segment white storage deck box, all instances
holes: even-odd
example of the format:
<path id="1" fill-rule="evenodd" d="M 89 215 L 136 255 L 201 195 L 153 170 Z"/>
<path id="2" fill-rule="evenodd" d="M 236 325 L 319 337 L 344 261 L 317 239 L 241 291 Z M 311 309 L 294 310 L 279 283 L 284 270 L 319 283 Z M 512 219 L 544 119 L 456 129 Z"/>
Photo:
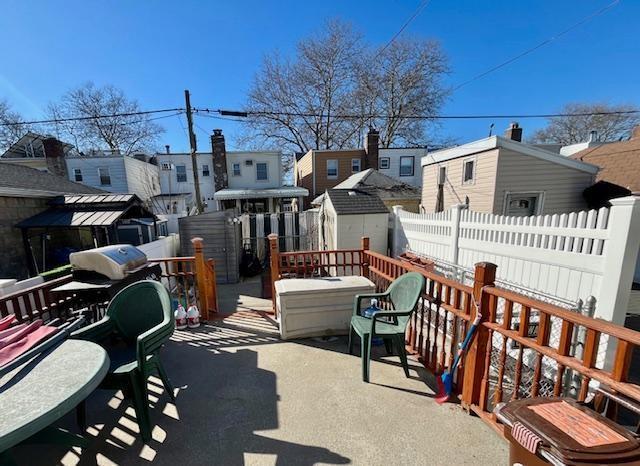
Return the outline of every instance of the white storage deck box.
<path id="1" fill-rule="evenodd" d="M 357 276 L 347 276 L 343 277 L 332 277 L 301 279 L 288 279 L 280 280 L 275 283 L 276 295 L 276 305 L 279 318 L 281 339 L 286 339 L 348 334 L 353 307 L 354 297 L 359 294 L 367 294 L 375 292 L 375 285 L 365 277 Z"/>

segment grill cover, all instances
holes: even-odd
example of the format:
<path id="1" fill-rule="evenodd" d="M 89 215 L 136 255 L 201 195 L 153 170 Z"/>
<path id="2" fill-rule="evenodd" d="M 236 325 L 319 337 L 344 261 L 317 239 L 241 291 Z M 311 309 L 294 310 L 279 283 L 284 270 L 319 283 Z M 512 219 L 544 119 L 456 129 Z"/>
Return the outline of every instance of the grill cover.
<path id="1" fill-rule="evenodd" d="M 133 246 L 125 244 L 107 246 L 78 252 L 70 254 L 69 259 L 74 272 L 81 271 L 98 273 L 112 280 L 121 280 L 131 271 L 147 263 L 147 257 L 141 250 Z"/>

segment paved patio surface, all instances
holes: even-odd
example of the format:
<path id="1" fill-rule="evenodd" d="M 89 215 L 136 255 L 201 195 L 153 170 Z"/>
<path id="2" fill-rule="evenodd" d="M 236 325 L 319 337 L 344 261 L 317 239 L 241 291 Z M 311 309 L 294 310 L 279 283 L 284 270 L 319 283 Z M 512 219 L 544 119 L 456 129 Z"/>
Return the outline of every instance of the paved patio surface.
<path id="1" fill-rule="evenodd" d="M 66 451 L 63 447 L 45 446 L 18 447 L 14 451 L 19 465 L 159 464 L 163 465 L 290 465 L 341 464 L 372 465 L 499 465 L 507 463 L 508 445 L 480 419 L 470 416 L 454 405 L 439 406 L 433 401 L 432 378 L 413 360 L 410 380 L 405 378 L 397 357 L 378 357 L 371 365 L 371 384 L 361 382 L 359 357 L 346 354 L 346 337 L 330 342 L 310 340 L 283 342 L 278 338 L 272 317 L 261 311 L 270 307 L 269 302 L 246 295 L 256 283 L 224 288 L 220 291 L 227 305 L 237 307 L 237 313 L 195 331 L 177 331 L 163 355 L 168 372 L 176 388 L 177 403 L 172 405 L 156 379 L 149 384 L 152 404 L 153 440 L 147 447 L 138 439 L 134 411 L 119 393 L 98 390 L 88 401 L 88 436 L 93 444 L 87 449 Z M 69 414 L 63 422 L 74 430 L 73 416 Z"/>

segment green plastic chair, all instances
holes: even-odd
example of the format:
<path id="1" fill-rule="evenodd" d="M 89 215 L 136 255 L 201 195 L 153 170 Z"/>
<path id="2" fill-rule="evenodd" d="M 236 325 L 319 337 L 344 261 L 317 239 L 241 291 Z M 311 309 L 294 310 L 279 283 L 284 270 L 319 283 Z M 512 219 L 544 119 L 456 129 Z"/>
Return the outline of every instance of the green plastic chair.
<path id="1" fill-rule="evenodd" d="M 147 384 L 148 377 L 153 374 L 158 374 L 171 400 L 175 401 L 173 389 L 159 357 L 160 348 L 170 339 L 175 327 L 175 319 L 171 307 L 170 295 L 160 282 L 145 280 L 130 285 L 120 291 L 109 303 L 105 317 L 99 321 L 72 334 L 72 338 L 87 340 L 102 344 L 108 352 L 111 362 L 108 374 L 102 383 L 100 388 L 122 389 L 126 396 L 132 398 L 142 439 L 146 442 L 151 439 L 151 427 L 148 407 Z"/>
<path id="2" fill-rule="evenodd" d="M 392 346 L 396 346 L 406 376 L 409 377 L 409 370 L 405 347 L 405 336 L 406 328 L 412 314 L 416 308 L 421 294 L 425 285 L 425 279 L 420 273 L 410 272 L 402 275 L 390 284 L 386 292 L 373 294 L 357 295 L 354 300 L 354 305 L 349 334 L 349 354 L 353 354 L 353 348 L 354 334 L 359 335 L 361 342 L 362 376 L 364 382 L 369 382 L 371 349 L 371 342 L 373 338 L 378 337 L 384 340 L 388 351 Z M 391 305 L 391 310 L 376 311 L 371 319 L 360 315 L 361 300 L 375 298 Z M 394 345 L 387 345 L 390 341 Z"/>

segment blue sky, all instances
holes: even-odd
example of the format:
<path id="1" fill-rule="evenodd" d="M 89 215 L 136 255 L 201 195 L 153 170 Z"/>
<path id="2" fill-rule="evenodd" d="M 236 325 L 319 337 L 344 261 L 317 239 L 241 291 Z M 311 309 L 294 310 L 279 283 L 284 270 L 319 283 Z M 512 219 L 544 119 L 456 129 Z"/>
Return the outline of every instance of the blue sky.
<path id="1" fill-rule="evenodd" d="M 193 106 L 217 108 L 242 108 L 248 88 L 264 54 L 277 50 L 286 55 L 293 52 L 297 41 L 316 32 L 325 19 L 338 17 L 353 23 L 371 44 L 385 44 L 419 5 L 420 0 L 327 0 L 320 2 L 245 0 L 228 1 L 182 0 L 42 1 L 4 0 L 0 20 L 0 94 L 28 119 L 41 118 L 46 104 L 74 86 L 89 80 L 99 84 L 114 84 L 139 101 L 142 108 L 151 109 L 182 106 L 184 88 L 191 89 Z M 443 110 L 443 114 L 502 114 L 552 112 L 569 101 L 605 101 L 640 105 L 640 42 L 638 38 L 640 0 L 622 0 L 613 9 L 524 58 L 455 92 Z M 449 55 L 452 72 L 446 82 L 453 86 L 548 38 L 608 4 L 612 0 L 494 0 L 489 2 L 433 0 L 403 33 L 437 39 Z M 462 142 L 486 136 L 490 122 L 501 132 L 509 120 L 446 122 L 440 133 Z M 208 147 L 207 133 L 215 127 L 222 128 L 234 149 L 233 136 L 238 130 L 238 123 L 200 118 L 196 120 L 200 148 Z M 168 129 L 161 142 L 176 150 L 187 150 L 188 142 L 178 116 L 158 121 Z M 521 120 L 526 135 L 545 123 L 541 120 Z"/>

